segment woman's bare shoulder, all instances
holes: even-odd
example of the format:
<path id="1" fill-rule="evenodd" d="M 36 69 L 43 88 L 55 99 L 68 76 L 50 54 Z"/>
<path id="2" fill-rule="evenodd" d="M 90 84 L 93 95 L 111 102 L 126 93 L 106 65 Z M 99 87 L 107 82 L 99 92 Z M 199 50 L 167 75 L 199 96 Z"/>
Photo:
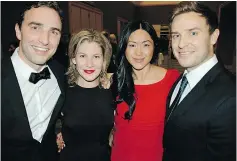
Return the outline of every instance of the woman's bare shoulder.
<path id="1" fill-rule="evenodd" d="M 167 71 L 168 70 L 162 67 L 156 66 L 154 64 L 153 68 L 153 72 L 159 75 L 161 75 L 161 76 L 166 74 Z"/>
<path id="2" fill-rule="evenodd" d="M 156 82 L 161 80 L 165 77 L 167 70 L 167 69 L 157 66 L 153 65 L 152 68 L 152 72 L 150 74 L 150 78 L 151 80 L 155 80 Z"/>

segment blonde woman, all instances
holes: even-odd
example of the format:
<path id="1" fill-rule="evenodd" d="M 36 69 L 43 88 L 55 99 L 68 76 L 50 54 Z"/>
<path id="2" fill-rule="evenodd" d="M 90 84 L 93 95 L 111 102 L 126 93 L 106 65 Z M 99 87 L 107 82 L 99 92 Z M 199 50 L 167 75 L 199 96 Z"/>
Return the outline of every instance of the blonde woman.
<path id="1" fill-rule="evenodd" d="M 70 63 L 67 74 L 69 87 L 68 87 L 65 104 L 63 109 L 62 126 L 62 132 L 59 136 L 62 134 L 63 140 L 65 144 L 60 153 L 60 161 L 110 161 L 109 148 L 109 142 L 108 140 L 110 132 L 113 126 L 114 117 L 113 110 L 113 104 L 112 95 L 110 89 L 103 88 L 108 80 L 106 71 L 110 62 L 111 52 L 111 46 L 107 39 L 99 32 L 90 29 L 86 29 L 79 32 L 72 37 L 69 44 L 69 57 Z"/>

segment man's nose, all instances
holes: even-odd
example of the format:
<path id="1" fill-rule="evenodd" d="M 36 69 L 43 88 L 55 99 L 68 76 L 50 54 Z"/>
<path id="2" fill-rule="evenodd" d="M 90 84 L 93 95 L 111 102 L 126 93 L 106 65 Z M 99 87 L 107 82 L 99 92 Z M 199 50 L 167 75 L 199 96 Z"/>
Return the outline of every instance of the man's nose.
<path id="1" fill-rule="evenodd" d="M 45 46 L 49 44 L 49 35 L 48 31 L 42 31 L 40 34 L 39 41 Z"/>
<path id="2" fill-rule="evenodd" d="M 183 48 L 188 44 L 188 40 L 185 36 L 181 36 L 179 42 L 178 46 L 180 47 L 178 48 Z"/>

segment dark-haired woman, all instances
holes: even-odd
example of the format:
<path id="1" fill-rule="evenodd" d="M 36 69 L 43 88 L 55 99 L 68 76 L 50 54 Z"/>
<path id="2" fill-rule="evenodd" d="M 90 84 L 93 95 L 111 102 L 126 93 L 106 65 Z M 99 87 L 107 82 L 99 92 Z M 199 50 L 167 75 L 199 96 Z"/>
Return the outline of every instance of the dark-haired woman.
<path id="1" fill-rule="evenodd" d="M 112 87 L 114 96 L 118 103 L 115 116 L 115 129 L 113 135 L 113 143 L 111 161 L 161 161 L 163 152 L 162 143 L 166 105 L 166 100 L 169 91 L 172 85 L 179 76 L 179 72 L 173 69 L 167 70 L 152 64 L 157 58 L 159 52 L 158 49 L 159 44 L 157 42 L 158 40 L 156 32 L 150 24 L 144 21 L 132 21 L 126 25 L 121 35 L 118 52 L 116 56 L 115 61 L 118 69 L 114 74 Z"/>

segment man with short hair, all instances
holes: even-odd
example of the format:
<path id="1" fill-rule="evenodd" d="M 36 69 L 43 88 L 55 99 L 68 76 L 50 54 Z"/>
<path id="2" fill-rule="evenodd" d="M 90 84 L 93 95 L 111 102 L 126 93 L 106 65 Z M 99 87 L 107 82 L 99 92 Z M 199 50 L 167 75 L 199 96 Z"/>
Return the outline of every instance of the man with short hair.
<path id="1" fill-rule="evenodd" d="M 20 19 L 15 26 L 16 36 L 19 40 L 19 47 L 16 49 L 11 57 L 5 57 L 2 61 L 2 79 L 1 86 L 2 100 L 2 110 L 1 120 L 2 133 L 1 137 L 2 143 L 2 161 L 53 161 L 57 160 L 57 149 L 55 131 L 55 126 L 56 120 L 60 112 L 64 99 L 64 68 L 56 62 L 49 59 L 55 54 L 61 37 L 62 25 L 61 11 L 58 6 L 57 2 L 34 2 L 34 4 L 26 8 Z"/>
<path id="2" fill-rule="evenodd" d="M 233 76 L 228 73 L 219 62 L 214 52 L 214 46 L 216 43 L 219 35 L 218 24 L 216 14 L 200 2 L 191 1 L 182 2 L 175 8 L 172 16 L 170 25 L 171 29 L 171 40 L 173 52 L 176 58 L 182 67 L 186 68 L 183 75 L 175 82 L 169 94 L 167 101 L 167 111 L 166 116 L 163 143 L 164 150 L 163 161 L 234 161 L 236 152 L 236 91 L 236 84 Z"/>

